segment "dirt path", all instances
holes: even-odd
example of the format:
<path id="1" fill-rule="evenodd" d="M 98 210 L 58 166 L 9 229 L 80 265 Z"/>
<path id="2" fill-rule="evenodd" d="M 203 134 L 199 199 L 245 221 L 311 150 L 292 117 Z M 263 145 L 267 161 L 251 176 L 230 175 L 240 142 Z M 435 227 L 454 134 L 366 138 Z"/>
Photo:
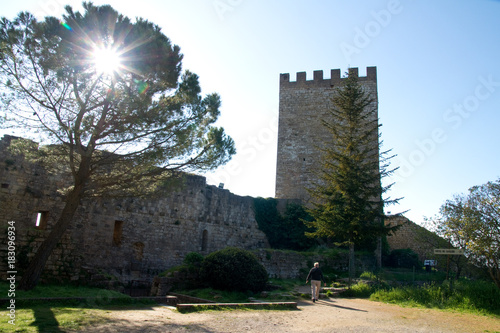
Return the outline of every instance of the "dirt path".
<path id="1" fill-rule="evenodd" d="M 297 311 L 230 311 L 220 312 L 214 311 L 186 314 L 181 314 L 169 307 L 159 306 L 142 310 L 120 311 L 109 311 L 106 323 L 93 327 L 87 327 L 84 332 L 128 332 L 132 333 L 145 332 L 234 332 L 256 332 L 263 333 L 270 332 L 274 333 L 287 332 L 364 332 L 448 332 L 452 333 L 467 332 L 500 332 L 500 320 L 485 317 L 426 309 L 404 308 L 397 306 L 360 299 L 335 299 L 321 300 L 315 303 L 308 301 L 300 302 Z"/>

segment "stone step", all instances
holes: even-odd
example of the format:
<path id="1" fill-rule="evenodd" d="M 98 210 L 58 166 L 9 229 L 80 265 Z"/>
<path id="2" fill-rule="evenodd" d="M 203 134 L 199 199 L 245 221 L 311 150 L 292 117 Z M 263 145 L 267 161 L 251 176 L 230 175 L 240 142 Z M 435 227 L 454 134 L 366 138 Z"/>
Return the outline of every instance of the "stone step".
<path id="1" fill-rule="evenodd" d="M 192 310 L 198 307 L 199 308 L 201 307 L 210 309 L 211 308 L 217 309 L 218 308 L 257 308 L 261 309 L 264 308 L 271 309 L 278 306 L 288 308 L 292 310 L 297 308 L 297 302 L 254 302 L 252 303 L 193 303 L 177 304 L 176 306 L 178 311 L 182 312 Z"/>

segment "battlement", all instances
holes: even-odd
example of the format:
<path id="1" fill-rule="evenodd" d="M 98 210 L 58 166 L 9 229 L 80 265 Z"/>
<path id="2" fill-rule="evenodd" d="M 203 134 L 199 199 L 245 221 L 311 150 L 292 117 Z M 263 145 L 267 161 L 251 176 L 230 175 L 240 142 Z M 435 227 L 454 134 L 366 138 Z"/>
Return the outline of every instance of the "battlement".
<path id="1" fill-rule="evenodd" d="M 333 86 L 337 85 L 344 79 L 341 75 L 341 69 L 332 69 L 331 74 L 329 79 L 324 79 L 322 70 L 317 70 L 313 72 L 313 80 L 307 80 L 306 76 L 306 72 L 296 72 L 296 81 L 290 81 L 290 73 L 284 73 L 280 74 L 280 87 L 290 86 L 315 85 L 319 85 L 323 86 L 326 85 Z M 367 75 L 363 77 L 359 77 L 358 68 L 349 68 L 348 72 L 358 77 L 359 81 L 377 81 L 377 72 L 376 67 L 367 67 Z"/>

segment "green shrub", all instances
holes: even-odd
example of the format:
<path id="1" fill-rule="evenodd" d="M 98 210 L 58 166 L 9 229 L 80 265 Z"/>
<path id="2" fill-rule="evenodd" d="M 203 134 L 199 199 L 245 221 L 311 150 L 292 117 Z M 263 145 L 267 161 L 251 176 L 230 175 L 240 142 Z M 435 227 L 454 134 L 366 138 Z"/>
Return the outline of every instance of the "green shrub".
<path id="1" fill-rule="evenodd" d="M 442 284 L 435 283 L 421 287 L 416 287 L 412 286 L 396 288 L 389 290 L 379 290 L 373 293 L 370 298 L 372 300 L 399 304 L 407 306 L 424 306 L 430 308 L 443 308 L 480 313 L 487 313 L 499 315 L 498 299 L 500 299 L 500 291 L 492 282 L 479 281 L 461 280 L 459 281 L 454 281 L 453 286 L 450 286 L 448 281 Z"/>
<path id="2" fill-rule="evenodd" d="M 360 279 L 365 280 L 374 281 L 378 280 L 377 279 L 376 275 L 372 272 L 365 271 L 360 275 Z"/>
<path id="3" fill-rule="evenodd" d="M 248 251 L 236 248 L 228 248 L 212 253 L 205 257 L 202 263 L 201 275 L 205 282 L 211 287 L 218 290 L 241 291 L 247 291 L 258 292 L 264 290 L 268 279 L 268 275 L 264 267 L 258 261 L 254 254 Z"/>
<path id="4" fill-rule="evenodd" d="M 343 292 L 342 296 L 345 297 L 369 298 L 373 291 L 373 288 L 369 285 L 362 281 L 360 281 L 349 289 Z"/>
<path id="5" fill-rule="evenodd" d="M 202 262 L 204 258 L 203 255 L 200 254 L 196 252 L 191 252 L 187 254 L 183 261 L 184 264 L 188 266 L 199 266 Z"/>
<path id="6" fill-rule="evenodd" d="M 255 217 L 260 229 L 265 233 L 272 248 L 275 249 L 284 249 L 301 251 L 307 249 L 316 244 L 316 240 L 304 236 L 306 231 L 313 231 L 304 224 L 303 220 L 310 220 L 310 217 L 303 206 L 293 203 L 287 204 L 285 212 L 281 215 L 277 208 L 278 200 L 274 198 L 259 198 L 254 198 L 254 203 Z"/>

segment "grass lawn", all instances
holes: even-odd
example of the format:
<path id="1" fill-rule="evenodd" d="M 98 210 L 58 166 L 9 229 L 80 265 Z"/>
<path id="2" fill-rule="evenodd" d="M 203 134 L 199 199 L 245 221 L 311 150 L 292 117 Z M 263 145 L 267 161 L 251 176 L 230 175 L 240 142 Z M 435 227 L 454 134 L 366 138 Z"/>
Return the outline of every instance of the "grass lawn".
<path id="1" fill-rule="evenodd" d="M 89 325 L 106 321 L 110 309 L 142 308 L 151 306 L 155 302 L 135 300 L 129 296 L 113 291 L 95 288 L 67 285 L 40 285 L 29 291 L 18 290 L 15 294 L 15 318 L 7 308 L 7 302 L 0 312 L 0 332 L 60 332 L 71 329 L 77 330 Z M 49 297 L 77 297 L 86 299 L 55 301 L 49 302 L 45 300 L 27 301 L 27 299 L 46 298 Z M 0 295 L 6 295 L 9 287 L 7 283 L 0 283 Z"/>
<path id="2" fill-rule="evenodd" d="M 11 319 L 8 315 L 8 311 L 0 311 L 0 315 L 2 319 L 0 323 L 0 332 L 60 332 L 71 329 L 78 330 L 85 326 L 106 321 L 106 310 L 100 309 L 91 309 L 78 307 L 48 306 L 37 305 L 30 308 L 16 309 L 15 316 L 15 321 L 8 323 Z"/>

